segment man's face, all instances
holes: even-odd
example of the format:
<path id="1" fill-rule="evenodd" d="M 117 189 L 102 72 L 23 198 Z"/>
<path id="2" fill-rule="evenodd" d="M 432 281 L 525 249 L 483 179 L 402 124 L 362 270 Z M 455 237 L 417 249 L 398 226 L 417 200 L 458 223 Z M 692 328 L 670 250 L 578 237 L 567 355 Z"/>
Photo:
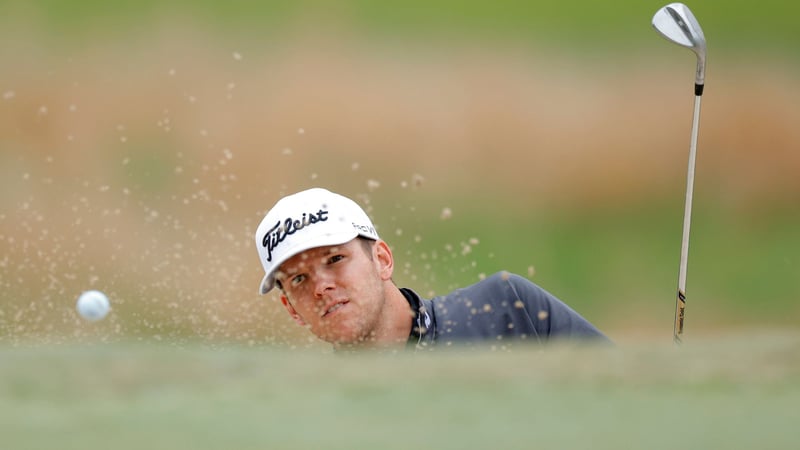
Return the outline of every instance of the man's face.
<path id="1" fill-rule="evenodd" d="M 368 249 L 363 240 L 355 239 L 345 244 L 315 248 L 296 255 L 282 264 L 276 278 L 283 291 L 282 302 L 292 316 L 299 324 L 308 326 L 316 336 L 335 345 L 368 343 L 383 324 L 383 307 L 386 301 L 384 282 L 390 280 L 392 268 L 391 255 L 385 243 L 368 241 Z"/>

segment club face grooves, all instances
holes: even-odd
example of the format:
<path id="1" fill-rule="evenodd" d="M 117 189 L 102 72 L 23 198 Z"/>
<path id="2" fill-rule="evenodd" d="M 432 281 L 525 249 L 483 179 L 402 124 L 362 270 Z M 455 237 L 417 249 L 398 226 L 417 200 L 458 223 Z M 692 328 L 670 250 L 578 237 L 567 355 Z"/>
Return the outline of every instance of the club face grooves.
<path id="1" fill-rule="evenodd" d="M 695 40 L 692 31 L 678 12 L 671 6 L 666 6 L 665 10 L 673 19 L 689 41 L 693 43 L 694 48 Z"/>

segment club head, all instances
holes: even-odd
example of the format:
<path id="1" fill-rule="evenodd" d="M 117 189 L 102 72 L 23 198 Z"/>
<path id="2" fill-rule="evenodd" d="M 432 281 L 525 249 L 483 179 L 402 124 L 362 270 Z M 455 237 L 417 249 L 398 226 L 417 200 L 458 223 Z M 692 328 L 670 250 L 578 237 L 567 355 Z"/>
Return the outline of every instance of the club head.
<path id="1" fill-rule="evenodd" d="M 696 86 L 702 86 L 704 81 L 706 54 L 706 41 L 702 30 L 696 18 L 685 4 L 679 3 L 671 3 L 658 10 L 653 17 L 652 22 L 655 29 L 667 39 L 679 45 L 692 49 L 697 56 Z"/>

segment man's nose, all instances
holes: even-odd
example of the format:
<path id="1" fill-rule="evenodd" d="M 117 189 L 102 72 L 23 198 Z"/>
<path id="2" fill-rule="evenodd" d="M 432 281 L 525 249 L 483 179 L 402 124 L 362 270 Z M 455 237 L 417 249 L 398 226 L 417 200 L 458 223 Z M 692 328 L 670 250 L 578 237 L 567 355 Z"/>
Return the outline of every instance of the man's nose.
<path id="1" fill-rule="evenodd" d="M 330 272 L 325 270 L 317 270 L 314 275 L 313 279 L 314 283 L 314 294 L 317 298 L 321 298 L 329 291 L 333 290 L 335 285 L 334 278 Z"/>

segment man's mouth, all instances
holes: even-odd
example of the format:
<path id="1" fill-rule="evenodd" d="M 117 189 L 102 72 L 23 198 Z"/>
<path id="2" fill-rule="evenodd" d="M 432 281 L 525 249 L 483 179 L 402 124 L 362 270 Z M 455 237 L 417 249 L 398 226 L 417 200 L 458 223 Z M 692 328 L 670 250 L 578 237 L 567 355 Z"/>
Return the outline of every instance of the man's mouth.
<path id="1" fill-rule="evenodd" d="M 322 317 L 326 317 L 334 313 L 340 309 L 348 303 L 347 301 L 343 301 L 345 302 L 336 303 L 330 306 L 324 313 Z"/>

